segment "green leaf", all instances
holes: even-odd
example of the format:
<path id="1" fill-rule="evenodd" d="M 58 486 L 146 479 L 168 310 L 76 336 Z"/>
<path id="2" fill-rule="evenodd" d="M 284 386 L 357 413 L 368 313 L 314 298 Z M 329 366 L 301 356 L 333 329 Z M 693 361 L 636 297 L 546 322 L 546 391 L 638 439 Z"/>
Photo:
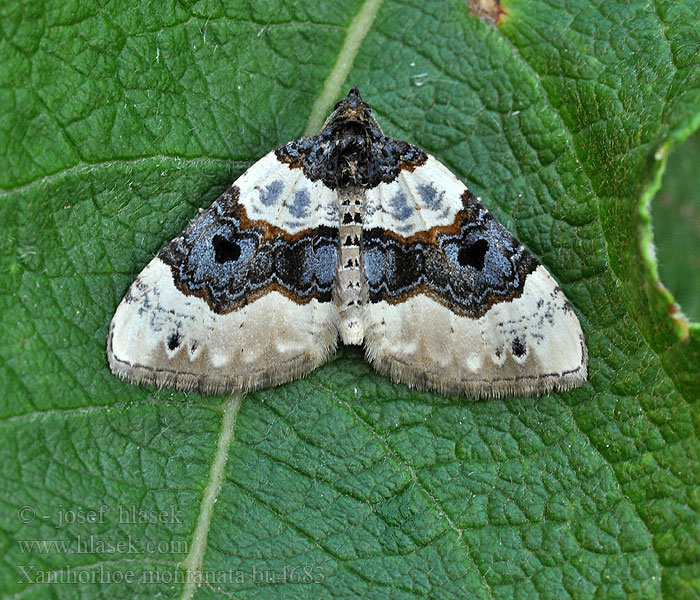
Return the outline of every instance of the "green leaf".
<path id="1" fill-rule="evenodd" d="M 696 132 L 670 154 L 661 186 L 652 203 L 653 233 L 661 280 L 670 290 L 686 315 L 694 320 L 700 319 L 700 296 L 697 292 L 697 283 L 700 279 L 700 195 L 697 190 L 697 166 L 700 162 L 700 135 Z"/>
<path id="2" fill-rule="evenodd" d="M 0 419 L 2 488 L 0 590 L 4 597 L 39 598 L 229 597 L 242 598 L 697 598 L 700 594 L 700 327 L 676 317 L 670 294 L 659 287 L 650 245 L 649 201 L 658 187 L 667 153 L 700 125 L 700 7 L 697 2 L 557 2 L 509 0 L 496 25 L 468 12 L 477 2 L 193 2 L 26 2 L 0 4 L 0 332 Z M 582 321 L 591 357 L 589 382 L 578 390 L 539 398 L 475 401 L 410 391 L 371 372 L 359 349 L 347 348 L 306 379 L 244 397 L 218 398 L 131 386 L 110 375 L 104 346 L 111 316 L 131 281 L 151 257 L 254 160 L 317 124 L 353 83 L 358 85 L 387 133 L 415 142 L 445 162 L 544 263 L 558 280 Z"/>

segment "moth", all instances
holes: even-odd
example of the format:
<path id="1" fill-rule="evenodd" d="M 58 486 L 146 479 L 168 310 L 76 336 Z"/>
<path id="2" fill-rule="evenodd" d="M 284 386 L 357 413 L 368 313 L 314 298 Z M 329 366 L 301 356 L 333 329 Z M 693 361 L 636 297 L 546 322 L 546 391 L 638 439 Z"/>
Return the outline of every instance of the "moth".
<path id="1" fill-rule="evenodd" d="M 539 394 L 578 386 L 587 378 L 587 348 L 578 319 L 557 283 L 539 261 L 485 209 L 481 202 L 444 165 L 415 145 L 385 136 L 356 87 L 337 104 L 318 135 L 294 140 L 258 160 L 143 269 L 118 306 L 109 330 L 107 353 L 111 371 L 132 382 L 217 394 L 255 390 L 300 378 L 327 361 L 340 338 L 344 344 L 364 345 L 366 357 L 379 373 L 418 389 L 480 397 Z"/>

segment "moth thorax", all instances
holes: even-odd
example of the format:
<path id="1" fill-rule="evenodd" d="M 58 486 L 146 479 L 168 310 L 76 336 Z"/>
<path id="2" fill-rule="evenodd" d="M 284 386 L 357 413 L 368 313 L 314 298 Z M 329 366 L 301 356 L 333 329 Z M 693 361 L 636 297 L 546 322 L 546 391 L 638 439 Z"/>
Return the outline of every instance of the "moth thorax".
<path id="1" fill-rule="evenodd" d="M 361 316 L 366 302 L 366 287 L 363 283 L 363 276 L 360 252 L 362 241 L 362 227 L 364 216 L 364 194 L 361 188 L 346 188 L 339 190 L 340 211 L 339 238 L 339 261 L 335 284 L 335 297 L 338 304 L 340 319 L 339 330 L 342 341 L 346 344 L 362 344 L 364 333 Z"/>
<path id="2" fill-rule="evenodd" d="M 365 135 L 353 134 L 345 134 L 337 140 L 337 144 L 333 151 L 335 155 L 333 159 L 336 165 L 336 176 L 339 187 L 353 187 L 366 185 L 369 171 L 369 162 L 370 158 L 368 150 L 371 144 Z"/>

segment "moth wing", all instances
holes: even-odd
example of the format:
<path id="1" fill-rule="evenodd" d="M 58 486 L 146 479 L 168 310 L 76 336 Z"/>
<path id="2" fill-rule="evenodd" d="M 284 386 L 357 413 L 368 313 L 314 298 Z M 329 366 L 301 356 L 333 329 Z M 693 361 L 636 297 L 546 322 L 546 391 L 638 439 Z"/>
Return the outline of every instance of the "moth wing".
<path id="1" fill-rule="evenodd" d="M 111 322 L 107 350 L 110 367 L 115 374 L 132 382 L 214 393 L 252 390 L 285 382 L 304 375 L 326 361 L 336 346 L 338 314 L 331 298 L 338 252 L 337 207 L 334 193 L 320 182 L 311 182 L 302 172 L 279 162 L 273 151 L 256 163 L 147 265 L 128 290 Z"/>
<path id="2" fill-rule="evenodd" d="M 363 228 L 363 261 L 368 301 L 363 314 L 367 358 L 379 372 L 414 387 L 481 397 L 536 394 L 579 386 L 587 377 L 587 350 L 579 321 L 555 280 L 528 250 L 504 228 L 445 166 L 429 156 L 425 164 L 411 171 L 403 170 L 391 184 L 382 184 L 366 191 L 367 212 Z"/>

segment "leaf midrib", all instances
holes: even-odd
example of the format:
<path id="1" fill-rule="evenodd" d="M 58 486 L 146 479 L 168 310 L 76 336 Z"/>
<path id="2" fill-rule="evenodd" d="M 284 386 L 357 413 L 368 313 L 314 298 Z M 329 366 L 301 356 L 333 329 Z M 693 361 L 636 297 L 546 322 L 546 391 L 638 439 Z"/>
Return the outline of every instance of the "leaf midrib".
<path id="1" fill-rule="evenodd" d="M 224 481 L 225 470 L 231 445 L 234 441 L 236 420 L 239 411 L 245 394 L 234 394 L 223 405 L 223 412 L 221 422 L 221 429 L 205 489 L 202 498 L 195 528 L 193 532 L 190 547 L 190 551 L 187 556 L 179 565 L 187 571 L 186 580 L 180 600 L 189 600 L 194 596 L 198 583 L 201 579 L 201 567 L 208 540 L 208 535 L 214 511 L 214 507 Z"/>

